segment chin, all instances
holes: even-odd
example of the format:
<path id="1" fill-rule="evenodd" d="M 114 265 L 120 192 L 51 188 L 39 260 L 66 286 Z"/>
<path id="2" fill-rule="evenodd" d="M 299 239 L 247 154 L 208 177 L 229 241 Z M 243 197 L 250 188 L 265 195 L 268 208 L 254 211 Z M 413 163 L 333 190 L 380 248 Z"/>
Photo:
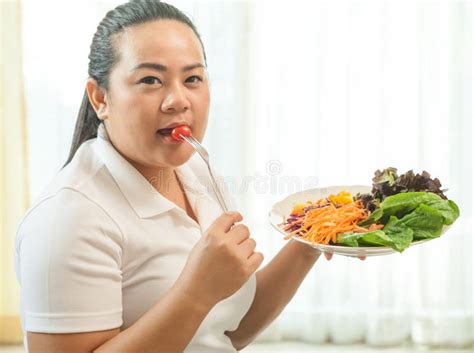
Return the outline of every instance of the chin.
<path id="1" fill-rule="evenodd" d="M 177 153 L 173 154 L 167 156 L 167 158 L 165 157 L 163 161 L 166 166 L 173 167 L 178 167 L 184 164 L 192 157 L 194 150 L 188 151 L 186 148 L 186 151 L 181 151 Z"/>

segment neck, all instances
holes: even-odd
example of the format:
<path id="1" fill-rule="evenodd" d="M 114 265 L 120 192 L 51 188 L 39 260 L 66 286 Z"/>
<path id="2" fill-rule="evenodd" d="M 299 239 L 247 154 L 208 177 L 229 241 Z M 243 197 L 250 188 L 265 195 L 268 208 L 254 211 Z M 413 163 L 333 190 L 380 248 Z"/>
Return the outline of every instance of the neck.
<path id="1" fill-rule="evenodd" d="M 175 190 L 179 183 L 174 167 L 149 167 L 138 164 L 132 161 L 128 161 L 138 170 L 138 172 L 144 176 L 157 191 L 164 195 L 171 194 Z"/>
<path id="2" fill-rule="evenodd" d="M 168 195 L 174 191 L 178 185 L 178 179 L 175 173 L 175 168 L 158 168 L 160 169 L 147 170 L 143 170 L 139 171 L 151 184 L 157 191 L 164 195 Z"/>

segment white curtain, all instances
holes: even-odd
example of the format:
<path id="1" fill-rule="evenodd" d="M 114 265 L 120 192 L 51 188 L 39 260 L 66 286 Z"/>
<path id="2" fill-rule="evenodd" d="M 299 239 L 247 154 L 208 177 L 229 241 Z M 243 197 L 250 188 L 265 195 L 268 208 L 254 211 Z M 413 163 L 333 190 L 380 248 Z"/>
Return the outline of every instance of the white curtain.
<path id="1" fill-rule="evenodd" d="M 276 341 L 290 338 L 313 342 L 353 343 L 362 341 L 376 346 L 398 344 L 411 340 L 417 344 L 432 346 L 466 346 L 474 342 L 472 255 L 473 251 L 472 98 L 472 27 L 473 7 L 471 1 L 237 1 L 169 1 L 191 15 L 201 33 L 207 51 L 212 93 L 210 123 L 204 143 L 211 153 L 211 162 L 223 175 L 267 261 L 284 245 L 283 238 L 268 226 L 267 214 L 273 203 L 298 190 L 325 185 L 369 184 L 376 169 L 394 166 L 401 172 L 426 170 L 440 179 L 449 190 L 446 194 L 460 205 L 461 217 L 443 237 L 394 255 L 370 258 L 365 261 L 336 256 L 329 262 L 321 259 L 310 273 L 295 297 L 282 314 L 258 339 Z M 31 190 L 33 198 L 65 162 L 87 73 L 88 48 L 97 24 L 107 11 L 122 1 L 44 2 L 25 0 L 24 15 L 25 76 L 29 122 Z"/>

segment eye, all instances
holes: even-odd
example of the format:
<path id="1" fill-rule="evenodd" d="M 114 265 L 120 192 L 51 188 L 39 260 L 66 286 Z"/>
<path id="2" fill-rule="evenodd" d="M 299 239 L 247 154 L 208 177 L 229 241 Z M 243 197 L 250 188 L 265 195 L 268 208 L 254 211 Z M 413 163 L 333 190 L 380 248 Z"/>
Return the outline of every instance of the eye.
<path id="1" fill-rule="evenodd" d="M 199 76 L 193 75 L 195 76 L 192 76 L 188 78 L 187 78 L 186 82 L 193 83 L 201 82 L 204 80 Z"/>
<path id="2" fill-rule="evenodd" d="M 161 81 L 157 78 L 152 76 L 149 76 L 145 77 L 138 82 L 143 83 L 144 83 L 148 85 L 154 84 L 156 83 L 161 84 Z"/>

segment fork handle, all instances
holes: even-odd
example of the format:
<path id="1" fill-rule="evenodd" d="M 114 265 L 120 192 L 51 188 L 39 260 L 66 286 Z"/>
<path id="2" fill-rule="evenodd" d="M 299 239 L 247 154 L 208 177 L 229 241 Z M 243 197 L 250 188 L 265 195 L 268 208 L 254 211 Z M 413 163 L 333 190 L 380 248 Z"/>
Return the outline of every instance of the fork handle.
<path id="1" fill-rule="evenodd" d="M 193 136 L 186 136 L 181 133 L 181 138 L 193 146 L 193 147 L 207 165 L 211 181 L 211 185 L 219 203 L 224 212 L 228 212 L 228 208 L 225 202 L 225 200 L 221 193 L 219 189 L 216 181 L 210 167 L 208 154 L 206 150 L 201 145 Z"/>
<path id="2" fill-rule="evenodd" d="M 225 202 L 225 200 L 219 189 L 216 181 L 213 175 L 210 167 L 208 163 L 206 163 L 208 167 L 209 173 L 211 180 L 211 184 L 215 193 L 219 203 L 224 212 L 228 212 L 228 208 Z"/>

